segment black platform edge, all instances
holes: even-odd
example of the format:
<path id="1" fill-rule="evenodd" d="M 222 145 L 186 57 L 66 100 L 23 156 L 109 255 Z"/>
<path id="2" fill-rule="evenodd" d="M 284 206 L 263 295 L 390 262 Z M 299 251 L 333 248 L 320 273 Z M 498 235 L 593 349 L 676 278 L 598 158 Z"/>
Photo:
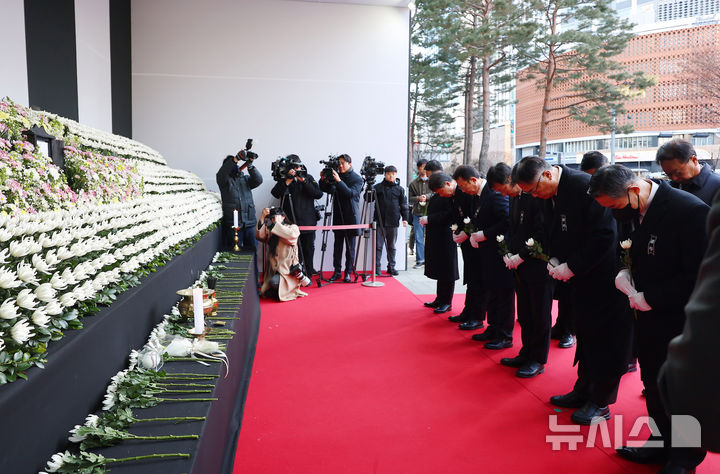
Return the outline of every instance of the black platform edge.
<path id="1" fill-rule="evenodd" d="M 83 320 L 84 329 L 76 331 L 68 331 L 63 339 L 48 345 L 48 362 L 45 369 L 34 368 L 27 371 L 28 381 L 22 380 L 0 387 L 0 417 L 4 429 L 0 430 L 0 444 L 2 451 L 0 458 L 0 472 L 18 474 L 39 472 L 53 453 L 69 448 L 68 431 L 76 424 L 81 424 L 87 414 L 95 412 L 100 406 L 110 377 L 127 366 L 130 351 L 143 345 L 152 329 L 179 299 L 174 291 L 189 286 L 197 277 L 199 272 L 208 266 L 220 245 L 221 229 L 215 229 L 204 236 L 197 243 L 156 272 L 144 278 L 140 285 L 125 292 L 110 306 Z"/>

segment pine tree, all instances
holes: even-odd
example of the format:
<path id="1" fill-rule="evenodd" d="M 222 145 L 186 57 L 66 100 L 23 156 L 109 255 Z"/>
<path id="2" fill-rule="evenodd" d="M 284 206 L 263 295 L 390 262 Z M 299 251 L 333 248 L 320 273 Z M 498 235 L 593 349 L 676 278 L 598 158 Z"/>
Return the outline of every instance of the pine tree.
<path id="1" fill-rule="evenodd" d="M 538 29 L 528 50 L 528 59 L 534 63 L 520 73 L 520 80 L 533 80 L 543 95 L 543 105 L 541 113 L 539 157 L 545 156 L 549 124 L 569 117 L 580 121 L 605 133 L 614 130 L 621 133 L 629 133 L 632 129 L 631 125 L 616 126 L 614 116 L 624 113 L 624 103 L 628 98 L 640 93 L 656 82 L 642 72 L 631 74 L 625 71 L 622 64 L 612 59 L 622 53 L 632 36 L 632 25 L 626 20 L 619 19 L 611 6 L 611 0 L 536 0 Z"/>

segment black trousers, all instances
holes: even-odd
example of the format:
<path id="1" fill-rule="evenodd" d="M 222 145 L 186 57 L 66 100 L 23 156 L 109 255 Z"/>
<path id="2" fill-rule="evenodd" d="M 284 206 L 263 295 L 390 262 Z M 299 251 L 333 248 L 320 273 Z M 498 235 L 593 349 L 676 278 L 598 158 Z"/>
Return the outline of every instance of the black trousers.
<path id="1" fill-rule="evenodd" d="M 334 240 L 333 263 L 335 272 L 342 272 L 342 267 L 343 247 L 345 247 L 345 272 L 348 273 L 354 269 L 354 259 L 356 247 L 357 234 L 355 230 L 351 230 L 347 231 L 343 230 L 334 231 Z"/>
<path id="2" fill-rule="evenodd" d="M 447 304 L 451 304 L 454 292 L 455 283 L 454 279 L 450 278 L 444 279 L 445 278 L 436 280 L 436 301 L 441 305 Z"/>
<path id="3" fill-rule="evenodd" d="M 467 320 L 481 321 L 482 322 L 486 320 L 487 304 L 487 293 L 478 282 L 469 280 L 467 284 L 464 308 L 462 312 L 465 316 Z"/>
<path id="4" fill-rule="evenodd" d="M 578 363 L 578 378 L 573 389 L 578 394 L 601 407 L 615 403 L 619 386 L 621 375 L 615 376 L 598 377 L 587 373 L 582 359 Z"/>
<path id="5" fill-rule="evenodd" d="M 517 316 L 521 329 L 522 346 L 519 355 L 529 360 L 543 364 L 547 363 L 550 341 L 550 334 L 552 319 L 551 315 L 553 286 L 552 282 L 528 283 L 517 277 L 516 282 L 517 310 Z"/>
<path id="6" fill-rule="evenodd" d="M 494 288 L 484 290 L 487 303 L 487 320 L 489 325 L 488 329 L 496 339 L 512 339 L 512 335 L 515 319 L 515 293 L 514 288 Z"/>
<path id="7" fill-rule="evenodd" d="M 384 227 L 382 230 L 378 229 L 376 237 L 376 259 L 375 270 L 379 273 L 381 265 L 381 259 L 384 245 L 387 247 L 387 253 L 388 269 L 395 269 L 396 263 L 395 257 L 396 255 L 396 243 L 398 231 L 398 227 Z"/>
<path id="8" fill-rule="evenodd" d="M 311 276 L 314 272 L 314 265 L 313 261 L 314 259 L 315 239 L 316 235 L 315 231 L 302 231 L 299 237 L 299 245 L 302 256 L 304 269 L 307 276 Z"/>
<path id="9" fill-rule="evenodd" d="M 574 313 L 574 309 L 571 295 L 568 293 L 563 293 L 558 298 L 558 316 L 555 324 L 556 330 L 561 336 L 570 335 L 575 335 Z"/>

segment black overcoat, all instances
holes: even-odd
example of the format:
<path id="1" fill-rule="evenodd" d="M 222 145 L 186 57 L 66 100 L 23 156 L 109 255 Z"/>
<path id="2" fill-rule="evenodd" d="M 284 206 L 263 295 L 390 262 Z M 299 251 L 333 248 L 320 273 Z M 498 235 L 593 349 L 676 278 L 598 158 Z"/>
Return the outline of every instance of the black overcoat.
<path id="1" fill-rule="evenodd" d="M 517 254 L 523 259 L 523 263 L 517 267 L 518 277 L 528 283 L 539 283 L 546 282 L 551 279 L 547 270 L 547 264 L 542 260 L 532 256 L 526 244 L 527 240 L 531 238 L 540 245 L 544 252 L 547 247 L 546 214 L 545 203 L 541 200 L 533 197 L 529 194 L 522 193 L 518 196 L 509 198 L 510 220 L 508 234 L 506 240 L 508 247 L 513 254 Z"/>
<path id="2" fill-rule="evenodd" d="M 620 376 L 626 371 L 631 352 L 632 329 L 633 319 L 626 296 L 615 288 L 614 279 L 617 273 L 617 226 L 610 210 L 603 207 L 587 193 L 590 175 L 560 165 L 562 169 L 557 195 L 546 201 L 550 218 L 548 224 L 548 256 L 557 258 L 562 263 L 567 263 L 574 275 L 567 283 L 567 290 L 573 300 L 577 340 L 575 361 L 582 361 L 587 378 Z"/>
<path id="3" fill-rule="evenodd" d="M 430 199 L 428 203 L 428 221 L 425 234 L 425 267 L 424 274 L 429 278 L 437 280 L 451 278 L 455 280 L 459 279 L 457 256 L 457 247 L 452 238 L 451 225 L 453 221 L 451 206 L 451 198 L 445 198 L 435 194 Z"/>

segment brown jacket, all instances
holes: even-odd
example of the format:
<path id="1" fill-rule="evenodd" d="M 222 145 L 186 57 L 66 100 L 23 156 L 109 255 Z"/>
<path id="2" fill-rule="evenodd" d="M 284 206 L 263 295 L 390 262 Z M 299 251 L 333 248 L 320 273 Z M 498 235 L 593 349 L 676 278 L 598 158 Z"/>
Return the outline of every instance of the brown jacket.
<path id="1" fill-rule="evenodd" d="M 299 296 L 306 296 L 306 294 L 300 290 L 300 282 L 295 278 L 289 274 L 291 265 L 299 263 L 297 242 L 300 232 L 298 226 L 293 224 L 287 225 L 280 223 L 276 223 L 270 232 L 264 224 L 259 228 L 255 230 L 257 239 L 264 242 L 268 242 L 272 233 L 280 238 L 274 254 L 269 254 L 269 263 L 266 276 L 264 275 L 261 293 L 264 297 L 269 288 L 271 278 L 277 273 L 279 273 L 280 279 L 278 291 L 278 297 L 280 301 L 288 301 L 293 300 Z"/>

